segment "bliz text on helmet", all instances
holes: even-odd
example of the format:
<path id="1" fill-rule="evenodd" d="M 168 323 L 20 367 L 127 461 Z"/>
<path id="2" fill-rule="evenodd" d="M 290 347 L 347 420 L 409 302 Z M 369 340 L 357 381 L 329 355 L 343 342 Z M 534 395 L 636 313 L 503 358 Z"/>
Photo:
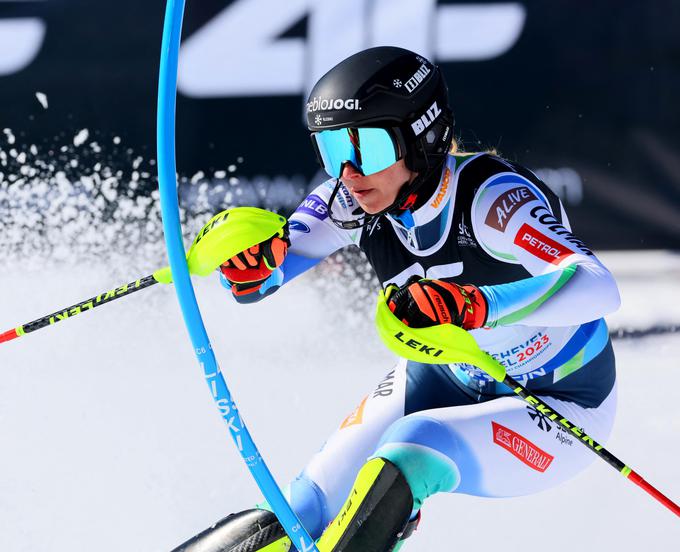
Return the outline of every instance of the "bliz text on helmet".
<path id="1" fill-rule="evenodd" d="M 430 67 L 424 62 L 420 67 L 404 84 L 409 93 L 413 92 L 431 71 Z"/>
<path id="2" fill-rule="evenodd" d="M 331 99 L 314 97 L 311 101 L 307 103 L 307 112 L 312 113 L 317 111 L 338 110 L 342 109 L 349 110 L 359 110 L 360 108 L 358 99 L 337 99 L 329 98 Z"/>
<path id="3" fill-rule="evenodd" d="M 419 135 L 428 128 L 441 113 L 441 110 L 438 106 L 436 101 L 434 101 L 431 107 L 421 117 L 411 124 L 411 126 L 414 132 L 415 136 Z"/>

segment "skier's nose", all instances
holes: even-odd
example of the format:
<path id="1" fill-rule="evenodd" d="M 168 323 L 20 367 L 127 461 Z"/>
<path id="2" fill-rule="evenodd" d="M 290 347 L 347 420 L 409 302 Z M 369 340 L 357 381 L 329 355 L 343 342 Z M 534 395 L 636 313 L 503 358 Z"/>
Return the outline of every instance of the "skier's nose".
<path id="1" fill-rule="evenodd" d="M 356 167 L 351 163 L 347 162 L 344 166 L 341 174 L 341 178 L 350 180 L 359 178 L 363 177 L 362 173 L 358 171 Z"/>

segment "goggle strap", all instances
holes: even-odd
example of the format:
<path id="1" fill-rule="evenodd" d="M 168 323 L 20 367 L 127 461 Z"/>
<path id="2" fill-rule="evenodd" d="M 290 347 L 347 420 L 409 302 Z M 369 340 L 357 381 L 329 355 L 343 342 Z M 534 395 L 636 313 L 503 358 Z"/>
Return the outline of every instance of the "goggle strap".
<path id="1" fill-rule="evenodd" d="M 332 206 L 342 184 L 340 178 L 336 178 L 336 183 L 328 202 L 328 216 L 335 225 L 344 230 L 353 230 L 364 226 L 372 220 L 373 216 L 369 215 L 364 212 L 363 216 L 351 221 L 345 221 L 334 217 L 332 213 Z M 355 215 L 355 212 L 351 213 Z"/>

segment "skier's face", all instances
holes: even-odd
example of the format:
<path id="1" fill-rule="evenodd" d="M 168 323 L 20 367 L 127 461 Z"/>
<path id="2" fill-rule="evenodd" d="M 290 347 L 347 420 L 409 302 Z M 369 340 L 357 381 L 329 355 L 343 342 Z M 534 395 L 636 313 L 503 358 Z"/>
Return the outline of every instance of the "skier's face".
<path id="1" fill-rule="evenodd" d="M 413 180 L 417 174 L 406 168 L 403 158 L 384 170 L 365 176 L 360 173 L 352 164 L 346 162 L 341 174 L 341 180 L 348 189 L 364 211 L 369 214 L 375 214 L 390 206 L 396 199 L 399 191 L 404 184 Z"/>

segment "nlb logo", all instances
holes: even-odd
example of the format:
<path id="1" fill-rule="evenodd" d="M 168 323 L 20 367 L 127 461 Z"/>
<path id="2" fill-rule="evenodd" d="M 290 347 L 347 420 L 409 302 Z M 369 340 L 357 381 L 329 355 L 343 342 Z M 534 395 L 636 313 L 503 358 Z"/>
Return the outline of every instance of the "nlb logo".
<path id="1" fill-rule="evenodd" d="M 328 206 L 322 198 L 315 194 L 310 194 L 300 205 L 296 211 L 296 213 L 304 213 L 312 216 L 320 220 L 325 220 L 328 216 Z"/>
<path id="2" fill-rule="evenodd" d="M 439 108 L 436 101 L 435 101 L 427 111 L 427 112 L 414 122 L 410 124 L 414 132 L 415 136 L 419 135 L 427 129 L 435 120 L 441 113 L 441 109 Z"/>

